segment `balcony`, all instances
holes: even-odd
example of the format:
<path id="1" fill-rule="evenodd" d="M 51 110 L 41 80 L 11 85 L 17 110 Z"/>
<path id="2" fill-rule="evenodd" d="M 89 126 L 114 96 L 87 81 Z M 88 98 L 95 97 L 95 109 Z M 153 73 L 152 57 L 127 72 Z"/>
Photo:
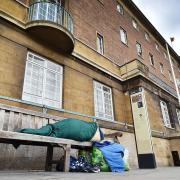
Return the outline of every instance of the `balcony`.
<path id="1" fill-rule="evenodd" d="M 30 5 L 28 15 L 28 22 L 26 27 L 28 32 L 33 35 L 36 39 L 44 41 L 45 43 L 66 53 L 70 53 L 73 51 L 74 47 L 73 26 L 73 19 L 69 13 L 59 4 L 58 3 L 46 2 L 37 2 Z"/>
<path id="2" fill-rule="evenodd" d="M 154 74 L 150 72 L 148 67 L 140 61 L 136 59 L 127 63 L 120 67 L 120 72 L 121 78 L 125 81 L 130 79 L 134 77 L 141 76 L 142 76 L 148 79 L 154 83 L 159 86 L 167 92 L 176 97 L 177 97 L 177 94 L 174 88 L 169 85 L 161 79 Z"/>
<path id="3" fill-rule="evenodd" d="M 120 67 L 120 71 L 121 77 L 125 80 L 126 80 L 130 79 L 139 75 L 146 76 L 148 75 L 149 71 L 148 67 L 145 65 L 140 61 L 136 59 L 134 60 L 129 62 Z"/>

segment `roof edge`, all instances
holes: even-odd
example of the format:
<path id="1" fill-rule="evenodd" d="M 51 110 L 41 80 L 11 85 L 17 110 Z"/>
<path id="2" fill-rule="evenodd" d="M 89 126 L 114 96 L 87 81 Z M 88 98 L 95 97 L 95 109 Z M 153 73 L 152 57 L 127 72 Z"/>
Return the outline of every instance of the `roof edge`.
<path id="1" fill-rule="evenodd" d="M 166 43 L 167 43 L 169 47 L 170 53 L 177 61 L 178 59 L 178 63 L 180 63 L 180 57 L 175 51 L 169 44 L 165 39 L 153 25 L 142 12 L 136 5 L 132 0 L 122 0 L 122 1 L 132 12 L 141 23 L 147 27 L 154 37 L 158 39 L 158 40 L 165 49 L 166 49 Z"/>

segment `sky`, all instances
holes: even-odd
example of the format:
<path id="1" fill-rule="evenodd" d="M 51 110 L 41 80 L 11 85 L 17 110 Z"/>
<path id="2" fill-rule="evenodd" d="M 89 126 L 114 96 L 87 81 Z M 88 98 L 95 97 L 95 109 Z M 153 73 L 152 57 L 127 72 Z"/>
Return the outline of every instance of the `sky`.
<path id="1" fill-rule="evenodd" d="M 180 0 L 133 0 L 133 1 L 148 19 L 160 33 L 169 43 L 170 45 L 170 37 L 174 37 L 175 39 L 172 45 L 174 49 L 178 54 L 180 57 Z"/>

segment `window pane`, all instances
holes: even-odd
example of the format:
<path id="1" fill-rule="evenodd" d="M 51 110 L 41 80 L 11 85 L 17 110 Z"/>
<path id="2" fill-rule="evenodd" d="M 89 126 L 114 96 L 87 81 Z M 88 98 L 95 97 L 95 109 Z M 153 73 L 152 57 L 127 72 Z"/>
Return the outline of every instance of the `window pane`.
<path id="1" fill-rule="evenodd" d="M 121 28 L 120 31 L 121 41 L 126 44 L 127 44 L 127 34 L 125 30 Z"/>
<path id="2" fill-rule="evenodd" d="M 138 26 L 137 21 L 133 19 L 132 22 L 133 27 L 138 30 Z"/>
<path id="3" fill-rule="evenodd" d="M 95 115 L 100 118 L 109 120 L 113 120 L 113 113 L 112 100 L 112 96 L 111 89 L 108 87 L 100 83 L 96 82 L 94 82 L 94 93 L 95 109 Z M 101 85 L 101 89 L 100 87 Z"/>
<path id="4" fill-rule="evenodd" d="M 26 66 L 27 70 L 25 76 L 24 91 L 29 94 L 36 96 L 42 97 L 43 85 L 43 68 L 40 67 L 40 66 L 33 64 L 29 62 L 27 62 L 27 68 Z"/>
<path id="5" fill-rule="evenodd" d="M 141 44 L 137 43 L 136 43 L 136 47 L 137 53 L 139 56 L 142 56 L 142 49 Z"/>
<path id="6" fill-rule="evenodd" d="M 164 69 L 163 64 L 161 62 L 160 65 L 160 70 L 163 75 Z"/>
<path id="7" fill-rule="evenodd" d="M 103 38 L 100 34 L 97 34 L 97 51 L 102 54 L 104 53 L 104 49 Z"/>
<path id="8" fill-rule="evenodd" d="M 22 95 L 23 100 L 25 100 L 45 105 L 54 107 L 61 108 L 62 96 L 62 78 L 63 68 L 60 66 L 41 57 L 31 53 L 28 53 L 26 65 L 25 80 L 24 78 L 23 97 Z"/>
<path id="9" fill-rule="evenodd" d="M 171 129 L 171 126 L 169 114 L 166 102 L 162 101 L 160 101 L 161 109 L 163 118 L 164 124 L 166 127 L 170 127 Z"/>
<path id="10" fill-rule="evenodd" d="M 45 97 L 46 99 L 50 99 L 56 101 L 60 101 L 60 74 L 58 74 L 58 73 L 47 70 L 46 73 L 45 88 Z"/>
<path id="11" fill-rule="evenodd" d="M 124 14 L 124 9 L 122 5 L 118 3 L 117 6 L 117 11 L 122 14 Z"/>
<path id="12" fill-rule="evenodd" d="M 150 62 L 151 65 L 154 66 L 154 58 L 152 54 L 149 54 Z"/>
<path id="13" fill-rule="evenodd" d="M 159 46 L 156 42 L 155 44 L 156 50 L 160 51 L 159 50 Z"/>
<path id="14" fill-rule="evenodd" d="M 177 116 L 179 124 L 180 126 L 180 109 L 176 109 Z"/>
<path id="15" fill-rule="evenodd" d="M 145 38 L 148 42 L 150 39 L 149 35 L 146 31 L 145 33 Z"/>

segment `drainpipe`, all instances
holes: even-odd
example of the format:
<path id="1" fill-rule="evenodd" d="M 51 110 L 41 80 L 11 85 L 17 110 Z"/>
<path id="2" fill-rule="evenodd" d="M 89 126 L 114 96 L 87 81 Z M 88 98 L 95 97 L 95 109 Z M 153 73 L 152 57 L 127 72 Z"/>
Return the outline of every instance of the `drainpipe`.
<path id="1" fill-rule="evenodd" d="M 175 86 L 177 94 L 179 105 L 180 107 L 180 98 L 179 89 L 177 84 L 176 77 L 175 75 L 173 66 L 171 56 L 170 55 L 168 43 L 166 41 L 166 49 L 167 51 L 170 64 L 172 73 Z"/>

